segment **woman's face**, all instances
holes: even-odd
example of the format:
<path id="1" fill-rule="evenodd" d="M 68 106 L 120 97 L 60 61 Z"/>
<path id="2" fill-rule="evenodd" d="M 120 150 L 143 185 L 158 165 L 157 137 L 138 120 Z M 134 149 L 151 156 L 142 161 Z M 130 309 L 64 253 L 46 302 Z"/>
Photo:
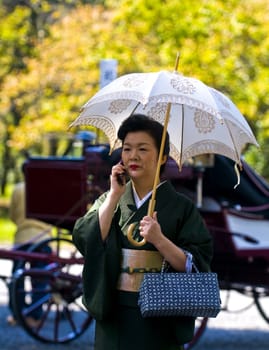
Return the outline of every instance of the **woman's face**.
<path id="1" fill-rule="evenodd" d="M 122 159 L 125 166 L 129 175 L 133 180 L 140 179 L 149 180 L 153 180 L 155 176 L 158 160 L 158 150 L 156 146 L 153 138 L 147 132 L 141 131 L 135 132 L 129 132 L 125 137 L 122 149 Z"/>

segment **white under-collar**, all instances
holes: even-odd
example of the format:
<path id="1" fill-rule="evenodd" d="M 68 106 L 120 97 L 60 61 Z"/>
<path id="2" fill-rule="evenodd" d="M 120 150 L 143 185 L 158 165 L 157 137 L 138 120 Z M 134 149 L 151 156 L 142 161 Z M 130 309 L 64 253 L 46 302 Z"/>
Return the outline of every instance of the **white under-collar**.
<path id="1" fill-rule="evenodd" d="M 152 192 L 152 190 L 145 195 L 142 199 L 140 199 L 136 191 L 134 186 L 132 184 L 132 186 L 134 197 L 135 202 L 137 209 L 141 207 L 147 199 L 151 196 Z M 158 188 L 161 184 L 165 182 L 165 181 L 161 182 L 157 187 Z"/>

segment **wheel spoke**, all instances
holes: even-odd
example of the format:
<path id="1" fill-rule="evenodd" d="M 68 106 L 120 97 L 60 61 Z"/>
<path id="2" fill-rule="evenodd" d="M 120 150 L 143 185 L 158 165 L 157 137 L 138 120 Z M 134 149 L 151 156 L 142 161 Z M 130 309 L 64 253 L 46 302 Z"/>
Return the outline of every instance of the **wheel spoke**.
<path id="1" fill-rule="evenodd" d="M 192 348 L 198 341 L 204 332 L 206 328 L 208 320 L 208 318 L 197 318 L 195 322 L 195 330 L 193 339 L 188 343 L 184 345 L 184 350 L 188 350 Z"/>
<path id="2" fill-rule="evenodd" d="M 52 262 L 41 265 L 42 267 L 21 270 L 14 279 L 13 288 L 13 300 L 16 312 L 16 316 L 23 328 L 32 336 L 40 341 L 51 343 L 64 343 L 69 342 L 79 336 L 87 329 L 91 322 L 92 318 L 85 309 L 82 303 L 82 290 L 81 275 L 83 266 L 81 256 L 70 240 L 61 238 L 53 238 L 36 245 L 32 251 L 39 251 L 43 249 L 42 245 L 49 246 L 51 250 Z M 37 324 L 34 328 L 28 321 L 29 317 L 38 312 L 40 313 Z M 65 264 L 57 263 L 52 258 L 55 256 L 65 259 Z"/>
<path id="3" fill-rule="evenodd" d="M 269 287 L 258 287 L 260 288 L 256 288 L 254 292 L 254 298 L 257 308 L 261 315 L 268 324 L 269 322 Z"/>

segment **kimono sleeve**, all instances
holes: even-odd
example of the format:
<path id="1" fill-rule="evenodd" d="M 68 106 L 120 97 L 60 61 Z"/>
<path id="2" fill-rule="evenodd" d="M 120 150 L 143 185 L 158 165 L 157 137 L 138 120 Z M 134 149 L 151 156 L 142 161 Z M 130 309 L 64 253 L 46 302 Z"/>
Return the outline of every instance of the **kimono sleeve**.
<path id="1" fill-rule="evenodd" d="M 120 270 L 120 265 L 121 253 L 119 237 L 119 229 L 114 217 L 108 238 L 106 242 L 102 242 L 98 216 L 98 208 L 106 196 L 102 196 L 85 216 L 76 221 L 73 231 L 73 241 L 75 245 L 84 257 L 84 264 L 82 277 L 83 283 L 83 303 L 92 316 L 97 320 L 102 320 L 108 318 L 113 311 L 114 299 L 116 296 L 116 287 Z"/>
<path id="2" fill-rule="evenodd" d="M 184 212 L 184 217 L 183 224 L 179 231 L 180 233 L 178 236 L 178 243 L 180 247 L 192 253 L 195 262 L 197 266 L 200 271 L 210 271 L 210 265 L 213 255 L 213 242 L 212 237 L 207 229 L 202 217 L 200 213 L 193 203 L 189 202 Z"/>

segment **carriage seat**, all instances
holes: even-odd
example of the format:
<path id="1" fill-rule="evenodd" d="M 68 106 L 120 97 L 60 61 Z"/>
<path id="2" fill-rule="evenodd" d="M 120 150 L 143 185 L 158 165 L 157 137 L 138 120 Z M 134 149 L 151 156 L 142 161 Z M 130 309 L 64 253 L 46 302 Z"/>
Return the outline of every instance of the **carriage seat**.
<path id="1" fill-rule="evenodd" d="M 231 236 L 236 250 L 241 252 L 252 253 L 255 255 L 259 255 L 259 253 L 269 255 L 269 220 L 264 218 L 260 215 L 249 213 L 244 212 L 234 209 L 226 209 L 224 212 L 228 231 L 235 234 Z M 240 235 L 236 235 L 237 232 Z"/>

